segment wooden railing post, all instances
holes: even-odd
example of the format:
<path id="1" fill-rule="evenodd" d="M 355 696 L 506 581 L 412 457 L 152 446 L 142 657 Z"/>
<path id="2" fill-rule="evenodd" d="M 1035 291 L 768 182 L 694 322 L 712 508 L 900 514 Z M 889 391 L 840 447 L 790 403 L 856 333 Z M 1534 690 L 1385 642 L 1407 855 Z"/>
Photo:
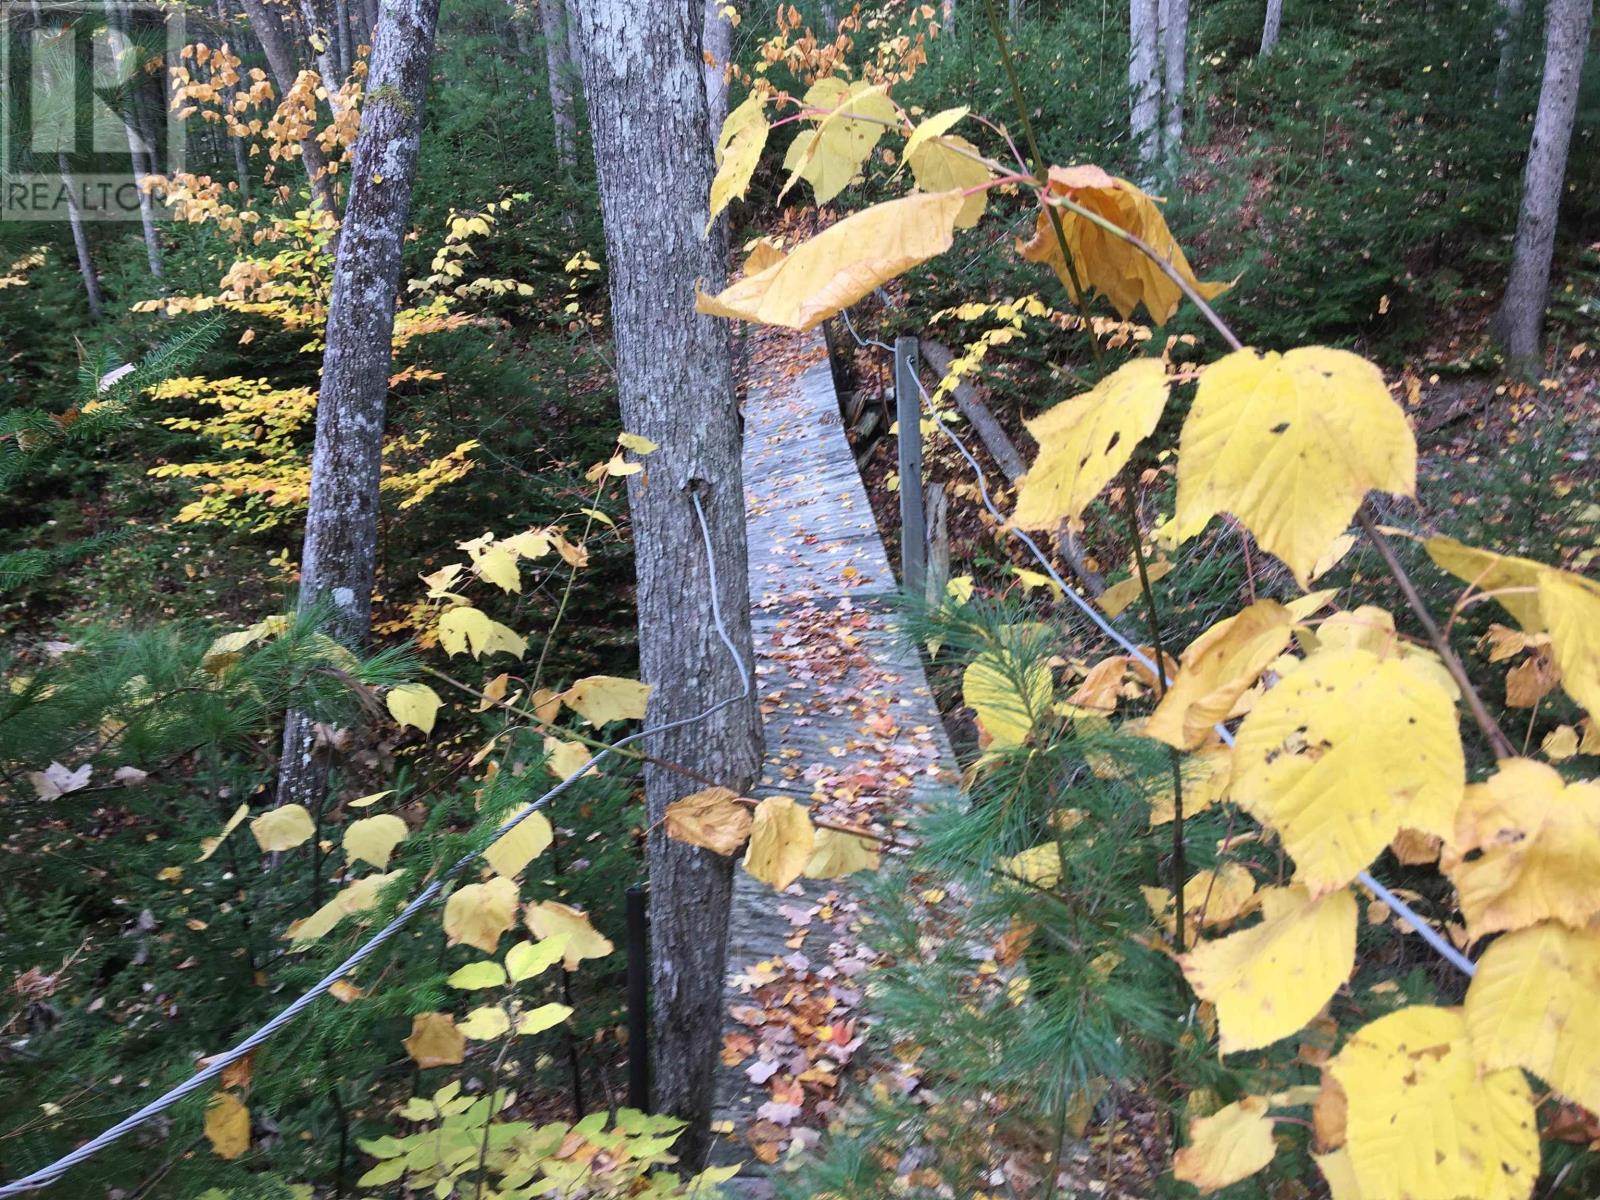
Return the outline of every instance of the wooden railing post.
<path id="1" fill-rule="evenodd" d="M 899 502 L 901 522 L 901 552 L 902 582 L 908 593 L 919 598 L 923 597 L 926 574 L 926 533 L 922 478 L 921 405 L 917 379 L 918 343 L 916 337 L 896 337 L 894 352 L 896 410 L 898 435 Z"/>

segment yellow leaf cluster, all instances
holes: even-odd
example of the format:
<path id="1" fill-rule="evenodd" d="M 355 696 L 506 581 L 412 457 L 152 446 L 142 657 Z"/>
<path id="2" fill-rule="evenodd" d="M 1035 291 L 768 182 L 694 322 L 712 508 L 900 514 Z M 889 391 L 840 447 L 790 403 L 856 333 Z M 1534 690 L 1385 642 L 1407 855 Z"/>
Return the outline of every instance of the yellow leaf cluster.
<path id="1" fill-rule="evenodd" d="M 782 891 L 799 878 L 812 858 L 815 842 L 815 832 L 806 809 L 787 797 L 776 796 L 763 799 L 756 808 L 744 861 L 745 871 L 777 890 Z"/>
<path id="2" fill-rule="evenodd" d="M 815 127 L 797 134 L 785 158 L 784 168 L 792 173 L 780 193 L 780 199 L 801 177 L 811 184 L 817 205 L 826 204 L 851 183 L 887 128 L 898 127 L 898 114 L 883 85 L 875 86 L 866 80 L 850 83 L 833 75 L 817 80 L 802 101 L 806 110 L 821 110 Z"/>
<path id="3" fill-rule="evenodd" d="M 1083 285 L 1104 294 L 1125 321 L 1141 303 L 1156 325 L 1162 324 L 1174 314 L 1183 296 L 1182 289 L 1139 250 L 1076 212 L 1057 208 L 1062 234 Z M 1225 291 L 1229 284 L 1199 282 L 1154 201 L 1133 183 L 1111 176 L 1096 166 L 1085 165 L 1068 168 L 1051 167 L 1046 197 L 1066 197 L 1125 232 L 1140 238 L 1189 282 L 1202 297 L 1209 300 Z M 1040 210 L 1033 239 L 1018 248 L 1024 259 L 1050 264 L 1070 292 L 1074 290 L 1049 212 Z"/>

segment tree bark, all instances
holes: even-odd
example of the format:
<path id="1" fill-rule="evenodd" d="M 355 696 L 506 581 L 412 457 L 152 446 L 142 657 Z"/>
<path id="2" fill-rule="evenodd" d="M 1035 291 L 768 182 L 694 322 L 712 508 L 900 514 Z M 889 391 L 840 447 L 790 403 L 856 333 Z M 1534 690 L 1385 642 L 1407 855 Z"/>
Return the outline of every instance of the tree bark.
<path id="1" fill-rule="evenodd" d="M 250 196 L 250 171 L 242 138 L 230 132 L 229 137 L 233 155 L 238 186 L 242 199 L 248 203 Z M 232 52 L 232 34 L 235 28 L 234 20 L 225 0 L 213 0 L 213 12 L 219 25 L 224 49 Z M 230 86 L 223 90 L 223 99 L 227 109 L 231 114 L 237 91 L 236 87 Z"/>
<path id="2" fill-rule="evenodd" d="M 1259 54 L 1265 56 L 1271 53 L 1278 43 L 1281 29 L 1283 0 L 1267 0 L 1265 16 Z"/>
<path id="3" fill-rule="evenodd" d="M 942 11 L 943 18 L 941 32 L 953 36 L 957 27 L 957 0 L 943 0 Z"/>
<path id="4" fill-rule="evenodd" d="M 94 263 L 81 208 L 76 191 L 76 180 L 66 153 L 57 153 L 58 168 L 67 199 L 69 222 L 91 319 L 98 322 L 103 316 L 104 306 L 100 283 Z"/>
<path id="5" fill-rule="evenodd" d="M 703 232 L 713 165 L 701 56 L 702 15 L 698 5 L 586 0 L 576 10 L 605 233 L 621 408 L 625 427 L 658 443 L 643 472 L 627 480 L 636 565 L 641 675 L 653 687 L 648 710 L 652 724 L 686 717 L 740 693 L 744 683 L 712 627 L 709 573 L 691 494 L 700 496 L 708 518 L 723 618 L 745 664 L 751 653 L 740 438 L 725 325 L 695 312 L 696 285 L 715 290 L 725 276 L 726 246 Z M 720 1038 L 733 862 L 716 854 L 667 839 L 660 822 L 667 805 L 700 785 L 646 763 L 652 953 L 654 1095 L 657 1108 L 691 1123 L 675 1152 L 691 1165 L 704 1161 Z M 759 724 L 753 696 L 689 727 L 650 739 L 650 752 L 736 789 L 748 786 L 760 767 Z"/>
<path id="6" fill-rule="evenodd" d="M 703 39 L 702 43 L 704 84 L 708 108 L 708 120 L 712 144 L 715 145 L 728 111 L 728 91 L 726 68 L 732 53 L 732 26 L 724 12 L 727 0 L 705 0 Z"/>
<path id="7" fill-rule="evenodd" d="M 138 195 L 142 231 L 148 267 L 153 278 L 159 282 L 164 278 L 159 240 L 156 233 L 153 198 L 145 183 L 150 173 L 148 155 L 149 145 L 140 126 L 137 77 L 134 85 L 118 107 L 129 151 L 130 164 Z M 126 9 L 118 3 L 108 6 L 107 15 L 112 30 L 120 39 L 119 54 L 132 46 Z"/>
<path id="8" fill-rule="evenodd" d="M 288 31 L 277 9 L 267 0 L 241 0 L 242 5 L 266 57 L 281 99 L 292 89 L 299 75 L 299 68 L 292 50 Z M 321 203 L 325 212 L 337 219 L 338 210 L 326 160 L 315 136 L 308 136 L 300 142 L 302 164 L 307 174 L 313 196 Z"/>
<path id="9" fill-rule="evenodd" d="M 1130 53 L 1128 71 L 1130 102 L 1130 135 L 1142 175 L 1147 177 L 1158 157 L 1161 86 L 1159 71 L 1159 0 L 1130 0 Z"/>
<path id="10" fill-rule="evenodd" d="M 549 95 L 558 161 L 563 171 L 570 176 L 576 167 L 576 143 L 577 137 L 573 87 L 574 65 L 569 50 L 569 25 L 571 19 L 563 0 L 540 0 L 539 7 L 544 36 Z"/>
<path id="11" fill-rule="evenodd" d="M 1493 96 L 1496 103 L 1502 101 L 1511 76 L 1523 8 L 1525 0 L 1499 0 L 1495 35 L 1498 48 L 1498 57 Z"/>
<path id="12" fill-rule="evenodd" d="M 1184 103 L 1187 81 L 1186 61 L 1189 19 L 1189 0 L 1160 0 L 1162 18 L 1163 102 L 1163 152 L 1169 165 L 1176 165 L 1182 147 L 1184 118 Z"/>
<path id="13" fill-rule="evenodd" d="M 1020 23 L 1022 12 L 1022 0 L 1008 0 L 1007 22 L 1009 28 L 1015 29 Z"/>
<path id="14" fill-rule="evenodd" d="M 1515 369 L 1527 370 L 1539 357 L 1544 312 L 1547 302 L 1558 215 L 1592 14 L 1593 0 L 1549 0 L 1546 15 L 1545 59 L 1540 96 L 1524 176 L 1523 191 L 1507 288 L 1492 326 Z"/>
<path id="15" fill-rule="evenodd" d="M 352 171 L 352 183 L 334 271 L 318 404 L 309 506 L 300 570 L 300 606 L 329 605 L 328 633 L 354 650 L 367 643 L 376 563 L 381 460 L 395 308 L 440 0 L 384 0 Z M 277 793 L 278 804 L 315 801 L 325 785 L 325 767 L 315 753 L 313 733 L 305 714 L 291 713 L 286 726 Z"/>

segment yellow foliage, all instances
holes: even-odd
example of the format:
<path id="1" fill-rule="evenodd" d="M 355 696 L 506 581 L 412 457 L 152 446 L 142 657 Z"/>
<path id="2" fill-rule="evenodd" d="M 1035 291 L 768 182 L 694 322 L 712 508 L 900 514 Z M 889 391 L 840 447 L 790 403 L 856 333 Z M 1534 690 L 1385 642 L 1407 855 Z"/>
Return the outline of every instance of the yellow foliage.
<path id="1" fill-rule="evenodd" d="M 409 1055 L 420 1068 L 459 1064 L 464 1060 L 465 1038 L 449 1014 L 432 1012 L 414 1015 L 411 1034 L 403 1042 Z"/>
<path id="2" fill-rule="evenodd" d="M 350 824 L 344 832 L 343 843 L 348 861 L 365 861 L 381 870 L 386 867 L 395 847 L 406 838 L 409 832 L 405 822 L 395 815 L 382 814 L 358 820 Z"/>
<path id="3" fill-rule="evenodd" d="M 1270 1163 L 1276 1152 L 1267 1098 L 1259 1096 L 1247 1096 L 1209 1116 L 1192 1121 L 1189 1128 L 1189 1144 L 1176 1152 L 1173 1163 L 1175 1179 L 1195 1185 L 1202 1194 L 1208 1194 L 1253 1175 Z"/>
<path id="4" fill-rule="evenodd" d="M 1566 783 L 1554 768 L 1528 759 L 1504 760 L 1486 781 L 1467 787 L 1452 830 L 1446 831 L 1440 868 L 1457 887 L 1458 901 L 1472 938 L 1522 928 L 1550 918 L 1580 929 L 1600 912 L 1600 805 L 1600 783 Z"/>
<path id="5" fill-rule="evenodd" d="M 815 879 L 836 879 L 860 871 L 878 869 L 880 857 L 877 843 L 867 838 L 830 829 L 816 829 L 814 837 L 814 849 L 803 870 L 804 877 Z"/>
<path id="6" fill-rule="evenodd" d="M 744 860 L 744 867 L 749 874 L 781 892 L 800 876 L 811 859 L 815 843 L 815 832 L 805 807 L 786 797 L 775 796 L 763 799 L 755 810 L 750 837 Z"/>
<path id="7" fill-rule="evenodd" d="M 465 943 L 492 955 L 496 950 L 500 936 L 514 926 L 518 901 L 518 887 L 512 879 L 500 875 L 486 882 L 466 885 L 456 890 L 447 901 L 443 916 L 443 926 L 450 945 Z"/>
<path id="8" fill-rule="evenodd" d="M 1258 700 L 1238 731 L 1230 795 L 1234 801 L 1276 831 L 1297 865 L 1296 880 L 1316 895 L 1343 887 L 1371 862 L 1403 827 L 1442 837 L 1450 837 L 1463 793 L 1465 766 L 1454 702 L 1431 678 L 1402 659 L 1380 660 L 1364 649 L 1317 653 Z"/>
<path id="9" fill-rule="evenodd" d="M 1368 490 L 1377 489 L 1408 497 L 1415 494 L 1416 444 L 1403 410 L 1391 397 L 1376 366 L 1346 351 L 1312 347 L 1262 355 L 1248 348 L 1230 354 L 1206 369 L 1180 437 L 1176 520 L 1181 530 L 1197 529 L 1218 512 L 1230 512 L 1249 528 L 1263 548 L 1281 558 L 1304 587 L 1318 562 L 1349 525 Z"/>
<path id="10" fill-rule="evenodd" d="M 1357 907 L 1354 895 L 1345 889 L 1315 900 L 1302 886 L 1259 891 L 1264 920 L 1246 930 L 1197 945 L 1179 960 L 1195 995 L 1216 1005 L 1221 1053 L 1263 1048 L 1300 1030 L 1317 1015 L 1339 987 L 1348 979 L 1354 965 Z"/>
<path id="11" fill-rule="evenodd" d="M 1523 1200 L 1530 1195 L 1539 1172 L 1539 1142 L 1532 1097 L 1520 1070 L 1488 1070 L 1474 1055 L 1461 1010 L 1415 1005 L 1377 1019 L 1355 1033 L 1326 1068 L 1348 1097 L 1346 1144 L 1351 1169 L 1363 1197 L 1471 1197 L 1475 1200 Z"/>
<path id="12" fill-rule="evenodd" d="M 1140 359 L 1124 365 L 1085 394 L 1066 401 L 1026 423 L 1029 432 L 1039 444 L 1041 450 L 1020 485 L 1013 520 L 1023 529 L 1052 529 L 1062 521 L 1079 517 L 1083 510 L 1127 463 L 1139 443 L 1154 429 L 1164 409 L 1169 389 L 1164 363 L 1158 359 Z"/>
<path id="13" fill-rule="evenodd" d="M 748 839 L 752 825 L 752 816 L 748 809 L 729 788 L 711 787 L 682 798 L 668 805 L 663 819 L 667 835 L 675 840 L 709 849 L 724 856 L 730 856 L 738 851 Z"/>
<path id="14" fill-rule="evenodd" d="M 251 821 L 251 830 L 263 852 L 275 852 L 287 850 L 303 843 L 312 837 L 315 827 L 309 812 L 301 804 L 287 804 L 263 813 Z"/>
<path id="15" fill-rule="evenodd" d="M 552 901 L 528 905 L 525 915 L 526 925 L 540 940 L 562 938 L 563 963 L 568 970 L 576 970 L 582 960 L 609 956 L 615 950 L 612 942 L 595 930 L 586 914 L 572 907 Z"/>
<path id="16" fill-rule="evenodd" d="M 996 746 L 1017 746 L 1026 739 L 1037 719 L 1048 710 L 1053 691 L 1050 667 L 1040 659 L 1027 659 L 1012 648 L 1002 646 L 982 651 L 963 672 L 962 701 L 975 712 L 983 730 Z"/>
<path id="17" fill-rule="evenodd" d="M 1237 863 L 1228 863 L 1216 870 L 1202 869 L 1186 880 L 1184 890 L 1186 940 L 1195 928 L 1212 929 L 1225 928 L 1256 908 L 1260 902 L 1253 879 L 1248 869 Z M 1176 931 L 1175 895 L 1166 888 L 1142 887 L 1142 892 L 1155 918 L 1170 935 Z"/>
<path id="18" fill-rule="evenodd" d="M 827 204 L 852 181 L 887 128 L 898 128 L 898 112 L 887 96 L 887 88 L 862 81 L 851 84 L 835 76 L 818 80 L 803 98 L 805 110 L 819 110 L 816 126 L 797 135 L 786 154 L 784 168 L 792 173 L 780 193 L 780 198 L 802 177 L 812 185 L 817 205 Z"/>
<path id="19" fill-rule="evenodd" d="M 993 177 L 991 170 L 981 159 L 977 147 L 966 139 L 956 135 L 932 136 L 914 145 L 916 138 L 914 134 L 906 148 L 906 159 L 920 190 L 929 193 L 941 193 L 954 190 L 970 191 L 955 221 L 956 229 L 975 227 L 981 217 L 987 204 L 987 191 L 979 189 Z"/>
<path id="20" fill-rule="evenodd" d="M 222 1091 L 214 1095 L 208 1104 L 204 1121 L 204 1133 L 214 1152 L 223 1159 L 232 1160 L 242 1156 L 250 1147 L 250 1115 L 248 1109 L 232 1092 Z"/>
<path id="21" fill-rule="evenodd" d="M 803 330 L 810 329 L 908 269 L 944 252 L 952 243 L 954 224 L 965 201 L 958 192 L 935 194 L 916 194 L 869 208 L 840 221 L 755 274 L 744 277 L 714 297 L 700 293 L 696 310 L 708 314 Z"/>
<path id="22" fill-rule="evenodd" d="M 527 812 L 528 806 L 524 806 L 516 815 L 526 814 L 515 827 L 495 840 L 482 854 L 496 875 L 512 879 L 550 846 L 554 837 L 553 829 L 547 817 L 540 811 Z"/>
<path id="23" fill-rule="evenodd" d="M 1141 731 L 1146 736 L 1184 750 L 1196 749 L 1208 740 L 1216 723 L 1226 719 L 1241 696 L 1286 648 L 1292 634 L 1292 619 L 1286 610 L 1273 600 L 1262 600 L 1209 628 L 1184 651 L 1176 676 L 1169 681 L 1168 690 Z"/>
<path id="24" fill-rule="evenodd" d="M 435 691 L 424 684 L 411 683 L 392 687 L 386 697 L 386 705 L 392 717 L 401 725 L 414 727 L 426 734 L 431 733 L 442 701 Z"/>
<path id="25" fill-rule="evenodd" d="M 726 117 L 718 137 L 716 152 L 717 173 L 711 186 L 707 230 L 731 200 L 745 195 L 767 139 L 769 128 L 765 113 L 766 93 L 756 89 Z"/>
<path id="26" fill-rule="evenodd" d="M 1600 991 L 1600 929 L 1573 930 L 1554 922 L 1544 922 L 1497 939 L 1482 956 L 1466 996 L 1464 1012 L 1473 1050 L 1485 1070 L 1520 1067 L 1542 1078 L 1566 1098 L 1594 1112 L 1600 1111 L 1600 1041 L 1594 1037 L 1594 1006 Z"/>
<path id="27" fill-rule="evenodd" d="M 1141 303 L 1158 326 L 1171 318 L 1182 298 L 1182 289 L 1140 251 L 1076 212 L 1057 208 L 1066 244 L 1083 286 L 1104 294 L 1125 321 Z M 1228 284 L 1197 281 L 1183 252 L 1171 234 L 1154 200 L 1131 182 L 1113 177 L 1094 165 L 1050 168 L 1047 195 L 1068 198 L 1120 229 L 1140 238 L 1189 282 L 1202 297 L 1209 300 L 1227 289 Z M 1040 210 L 1033 239 L 1018 248 L 1024 259 L 1050 264 L 1071 294 L 1073 286 L 1048 212 Z"/>
<path id="28" fill-rule="evenodd" d="M 643 720 L 652 686 L 636 680 L 616 676 L 598 675 L 578 680 L 559 697 L 587 723 L 598 727 L 619 720 Z"/>

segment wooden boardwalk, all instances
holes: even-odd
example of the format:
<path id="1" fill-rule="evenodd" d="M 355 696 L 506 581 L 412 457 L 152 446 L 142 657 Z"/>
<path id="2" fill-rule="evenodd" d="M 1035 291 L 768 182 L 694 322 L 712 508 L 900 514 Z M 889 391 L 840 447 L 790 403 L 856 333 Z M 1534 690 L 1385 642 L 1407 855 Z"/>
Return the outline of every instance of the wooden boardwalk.
<path id="1" fill-rule="evenodd" d="M 744 461 L 756 669 L 767 753 L 758 797 L 782 793 L 810 806 L 813 817 L 886 832 L 925 796 L 955 781 L 954 761 L 920 663 L 901 637 L 892 602 L 898 590 L 846 437 L 822 339 L 815 335 L 768 335 L 755 349 L 747 400 Z M 739 871 L 731 923 L 723 1066 L 719 1076 L 716 1119 L 722 1134 L 714 1160 L 746 1163 L 736 1195 L 766 1195 L 765 1174 L 784 1158 L 808 1149 L 826 1126 L 871 1015 L 863 1010 L 860 980 L 872 957 L 855 939 L 857 909 L 849 881 L 800 881 L 782 896 Z"/>

